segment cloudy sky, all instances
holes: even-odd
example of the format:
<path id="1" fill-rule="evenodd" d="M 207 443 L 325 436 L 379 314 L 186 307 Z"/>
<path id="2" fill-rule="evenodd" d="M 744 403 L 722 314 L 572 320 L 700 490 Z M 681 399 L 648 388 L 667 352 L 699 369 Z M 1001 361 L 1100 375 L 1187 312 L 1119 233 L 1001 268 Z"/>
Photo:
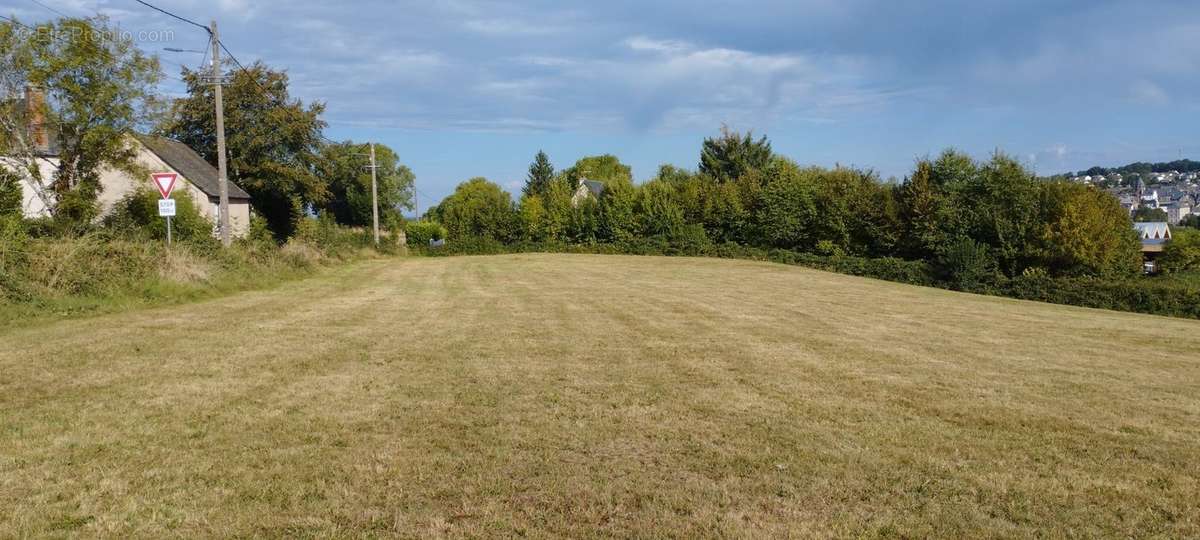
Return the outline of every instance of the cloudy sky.
<path id="1" fill-rule="evenodd" d="M 485 176 L 515 191 L 534 152 L 545 148 L 557 166 L 567 166 L 583 155 L 613 153 L 632 166 L 638 181 L 650 178 L 661 162 L 695 168 L 701 138 L 718 132 L 722 124 L 769 135 L 776 150 L 803 163 L 855 165 L 902 178 L 916 159 L 952 145 L 981 157 L 998 148 L 1020 157 L 1042 174 L 1135 161 L 1200 157 L 1200 4 L 1193 1 L 1039 0 L 904 0 L 673 0 L 545 1 L 451 0 L 342 2 L 338 1 L 156 0 L 155 5 L 202 22 L 217 18 L 225 44 L 244 62 L 260 59 L 290 72 L 295 96 L 327 103 L 328 137 L 391 145 L 415 171 L 423 198 L 439 199 L 468 177 Z M 129 31 L 174 30 L 171 43 L 142 42 L 145 49 L 205 48 L 205 33 L 127 0 L 0 0 L 0 12 L 30 20 L 103 12 Z M 201 54 L 163 53 L 164 67 L 177 76 L 178 64 L 198 65 Z M 178 92 L 181 84 L 167 79 L 163 92 Z"/>

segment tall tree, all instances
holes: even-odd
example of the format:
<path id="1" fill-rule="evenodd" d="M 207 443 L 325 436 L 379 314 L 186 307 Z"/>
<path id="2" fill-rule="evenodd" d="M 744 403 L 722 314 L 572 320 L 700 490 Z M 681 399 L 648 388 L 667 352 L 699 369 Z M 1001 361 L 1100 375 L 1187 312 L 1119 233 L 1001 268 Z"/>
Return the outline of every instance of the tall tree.
<path id="1" fill-rule="evenodd" d="M 539 241 L 545 240 L 547 236 L 547 229 L 546 210 L 541 195 L 526 194 L 522 197 L 519 203 L 519 212 L 523 235 L 526 240 Z"/>
<path id="2" fill-rule="evenodd" d="M 523 189 L 523 195 L 527 196 L 531 195 L 544 196 L 549 188 L 550 183 L 553 179 L 555 170 L 547 155 L 544 151 L 539 150 L 529 168 L 526 184 Z"/>
<path id="3" fill-rule="evenodd" d="M 449 237 L 453 240 L 475 237 L 488 238 L 504 242 L 515 240 L 521 236 L 521 219 L 508 192 L 485 178 L 477 177 L 460 184 L 455 191 L 430 212 L 434 218 L 446 227 Z"/>
<path id="4" fill-rule="evenodd" d="M 1054 273 L 1072 275 L 1128 275 L 1136 273 L 1141 265 L 1140 243 L 1132 227 L 1126 211 L 1115 197 L 1096 188 L 1068 182 L 1051 182 L 1042 185 L 1041 248 L 1039 253 L 1043 266 Z"/>
<path id="5" fill-rule="evenodd" d="M 348 142 L 324 145 L 316 167 L 316 174 L 327 184 L 328 196 L 319 207 L 332 213 L 338 223 L 355 226 L 366 226 L 372 223 L 372 201 L 370 164 L 367 145 Z M 376 144 L 376 179 L 381 222 L 386 223 L 400 220 L 402 209 L 413 209 L 413 187 L 415 176 L 408 167 L 400 163 L 397 154 L 387 146 Z"/>
<path id="6" fill-rule="evenodd" d="M 251 195 L 254 208 L 265 218 L 276 236 L 282 239 L 291 235 L 297 221 L 309 206 L 319 206 L 328 200 L 327 184 L 314 172 L 321 146 L 321 133 L 326 124 L 319 118 L 325 109 L 322 103 L 306 104 L 291 97 L 288 89 L 289 78 L 286 72 L 273 70 L 259 62 L 243 70 L 236 70 L 224 92 L 229 177 Z M 184 70 L 184 78 L 188 87 L 188 96 L 175 102 L 171 117 L 158 131 L 187 144 L 213 164 L 217 163 L 212 86 L 202 81 L 204 73 Z"/>
<path id="7" fill-rule="evenodd" d="M 571 167 L 562 171 L 559 176 L 572 191 L 576 188 L 580 179 L 587 179 L 602 182 L 608 187 L 618 183 L 632 186 L 633 180 L 631 167 L 622 163 L 617 156 L 608 154 L 593 156 L 588 156 L 580 159 Z"/>
<path id="8" fill-rule="evenodd" d="M 699 171 L 712 177 L 722 183 L 734 181 L 750 171 L 765 169 L 771 161 L 772 153 L 771 145 L 766 136 L 754 141 L 752 133 L 741 134 L 731 130 L 726 126 L 722 126 L 720 138 L 706 138 L 703 143 L 700 160 Z"/>
<path id="9" fill-rule="evenodd" d="M 914 259 L 929 259 L 935 256 L 945 244 L 947 234 L 942 225 L 942 208 L 945 203 L 944 195 L 935 183 L 932 164 L 927 161 L 921 161 L 914 172 L 897 190 L 903 231 L 900 242 L 902 256 Z"/>
<path id="10" fill-rule="evenodd" d="M 0 153 L 56 219 L 68 224 L 84 225 L 96 217 L 101 171 L 108 167 L 135 173 L 136 149 L 127 136 L 146 119 L 154 99 L 153 89 L 162 75 L 157 60 L 145 54 L 104 17 L 89 19 L 64 18 L 40 27 L 37 32 L 23 31 L 12 22 L 0 23 L 0 95 L 10 99 L 0 99 Z M 49 177 L 43 173 L 47 146 L 55 147 L 57 160 Z M 18 98 L 29 90 L 26 100 Z"/>

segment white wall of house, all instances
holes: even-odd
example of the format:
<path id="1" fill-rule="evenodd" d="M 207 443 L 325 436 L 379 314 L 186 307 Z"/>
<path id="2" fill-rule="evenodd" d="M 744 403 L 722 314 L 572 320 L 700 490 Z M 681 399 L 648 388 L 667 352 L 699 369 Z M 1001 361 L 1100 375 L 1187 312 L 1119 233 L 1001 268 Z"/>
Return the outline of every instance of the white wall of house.
<path id="1" fill-rule="evenodd" d="M 22 207 L 25 217 L 42 217 L 48 215 L 48 209 L 33 187 L 28 181 L 22 181 Z M 59 163 L 57 159 L 39 159 L 38 163 L 41 176 L 47 182 L 51 181 Z M 21 167 L 18 162 L 10 158 L 0 157 L 0 166 L 10 170 L 19 170 Z"/>

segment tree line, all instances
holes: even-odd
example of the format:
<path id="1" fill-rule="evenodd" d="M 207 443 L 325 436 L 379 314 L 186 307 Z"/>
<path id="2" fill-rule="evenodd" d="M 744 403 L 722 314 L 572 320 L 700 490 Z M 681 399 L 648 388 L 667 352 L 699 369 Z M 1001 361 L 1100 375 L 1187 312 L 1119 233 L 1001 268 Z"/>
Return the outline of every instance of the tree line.
<path id="1" fill-rule="evenodd" d="M 1141 175 L 1156 173 L 1165 173 L 1173 171 L 1184 173 L 1193 172 L 1200 172 L 1200 162 L 1187 159 L 1181 159 L 1168 162 L 1136 162 L 1121 167 L 1109 168 L 1096 166 L 1067 176 L 1107 176 L 1114 173 L 1124 175 L 1136 174 Z"/>
<path id="2" fill-rule="evenodd" d="M 450 239 L 486 238 L 501 242 L 620 243 L 639 238 L 659 238 L 671 243 L 712 244 L 730 243 L 819 254 L 932 261 L 947 278 L 966 282 L 1038 272 L 1054 276 L 1133 276 L 1141 269 L 1140 242 L 1132 228 L 1129 214 L 1112 195 L 1085 185 L 1038 178 L 1014 158 L 999 153 L 981 162 L 953 149 L 919 162 L 902 182 L 886 182 L 870 171 L 844 167 L 830 168 L 806 166 L 774 153 L 767 138 L 727 131 L 703 141 L 695 171 L 664 164 L 649 182 L 635 186 L 630 169 L 612 155 L 588 157 L 557 173 L 544 153 L 537 154 L 518 202 L 496 184 L 479 177 L 463 183 L 425 217 L 442 225 Z M 581 178 L 603 184 L 604 189 L 597 198 L 580 189 Z"/>

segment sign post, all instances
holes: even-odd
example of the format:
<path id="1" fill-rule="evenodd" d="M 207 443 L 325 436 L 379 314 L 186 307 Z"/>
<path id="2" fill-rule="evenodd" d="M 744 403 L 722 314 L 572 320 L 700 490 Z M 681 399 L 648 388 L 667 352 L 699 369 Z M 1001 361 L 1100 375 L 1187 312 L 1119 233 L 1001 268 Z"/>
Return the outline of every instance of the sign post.
<path id="1" fill-rule="evenodd" d="M 171 243 L 172 237 L 171 218 L 176 215 L 176 201 L 173 199 L 163 199 L 158 201 L 159 215 L 166 218 L 167 230 L 167 242 L 169 246 Z"/>
<path id="2" fill-rule="evenodd" d="M 170 245 L 172 241 L 171 218 L 176 215 L 176 206 L 175 202 L 170 196 L 174 188 L 177 178 L 177 173 L 153 173 L 152 178 L 163 199 L 159 201 L 159 215 L 166 219 L 167 235 L 167 244 Z"/>

